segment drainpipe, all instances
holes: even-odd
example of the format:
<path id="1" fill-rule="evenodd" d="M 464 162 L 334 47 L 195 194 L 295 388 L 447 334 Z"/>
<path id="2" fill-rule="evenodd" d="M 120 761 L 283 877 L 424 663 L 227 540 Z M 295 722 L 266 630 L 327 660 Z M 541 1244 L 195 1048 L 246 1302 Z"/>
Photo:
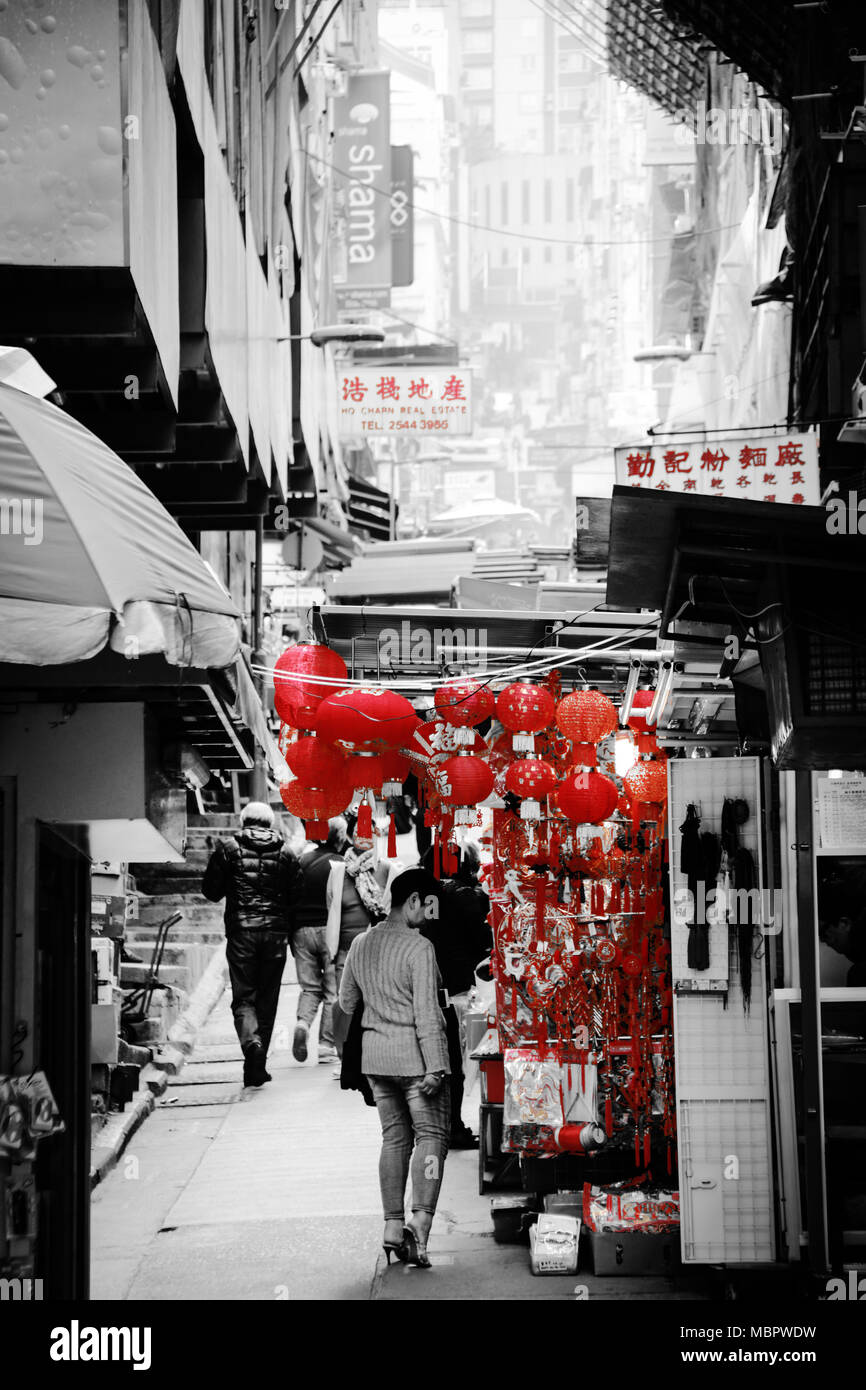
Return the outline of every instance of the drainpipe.
<path id="1" fill-rule="evenodd" d="M 260 514 L 256 519 L 254 573 L 252 602 L 253 608 L 253 667 L 255 687 L 260 700 L 264 708 L 265 680 L 262 671 L 264 664 L 263 638 L 263 518 Z M 267 766 L 265 752 L 256 740 L 254 746 L 254 764 L 251 774 L 251 799 L 268 803 Z"/>

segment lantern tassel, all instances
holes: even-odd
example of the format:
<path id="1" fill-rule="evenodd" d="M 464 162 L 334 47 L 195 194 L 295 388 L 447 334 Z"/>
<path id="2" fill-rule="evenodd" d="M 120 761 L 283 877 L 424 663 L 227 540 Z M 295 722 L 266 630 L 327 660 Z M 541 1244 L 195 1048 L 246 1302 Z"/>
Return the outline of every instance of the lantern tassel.
<path id="1" fill-rule="evenodd" d="M 613 1132 L 612 1105 L 611 1097 L 608 1095 L 605 1101 L 605 1130 L 608 1138 L 612 1138 Z"/>
<path id="2" fill-rule="evenodd" d="M 394 859 L 397 855 L 396 825 L 393 811 L 390 816 L 387 845 L 387 853 L 389 858 Z"/>
<path id="3" fill-rule="evenodd" d="M 372 835 L 372 814 L 370 806 L 368 802 L 364 799 L 359 807 L 356 830 L 357 835 L 361 838 L 370 838 Z"/>

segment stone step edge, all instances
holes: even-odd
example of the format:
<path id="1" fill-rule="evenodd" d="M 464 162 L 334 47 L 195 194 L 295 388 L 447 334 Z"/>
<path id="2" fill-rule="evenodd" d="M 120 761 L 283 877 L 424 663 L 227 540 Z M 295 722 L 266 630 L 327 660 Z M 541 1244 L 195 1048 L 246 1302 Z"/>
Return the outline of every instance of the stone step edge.
<path id="1" fill-rule="evenodd" d="M 155 1108 L 156 1098 L 167 1090 L 169 1075 L 177 1076 L 194 1049 L 198 1033 L 204 1026 L 223 994 L 228 982 L 228 975 L 224 952 L 218 951 L 191 995 L 180 1017 L 169 1031 L 169 1042 L 139 1074 L 140 1086 L 125 1110 L 111 1117 L 100 1132 L 99 1143 L 91 1147 L 90 1187 L 92 1191 L 115 1167 L 130 1139 Z M 216 965 L 221 956 L 221 969 Z"/>

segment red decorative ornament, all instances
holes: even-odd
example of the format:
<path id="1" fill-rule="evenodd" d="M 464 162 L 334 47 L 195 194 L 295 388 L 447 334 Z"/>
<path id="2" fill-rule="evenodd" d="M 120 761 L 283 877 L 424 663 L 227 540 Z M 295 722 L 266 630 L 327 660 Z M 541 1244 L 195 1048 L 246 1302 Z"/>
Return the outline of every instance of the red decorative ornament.
<path id="1" fill-rule="evenodd" d="M 405 697 L 384 688 L 362 688 L 343 691 L 328 697 L 321 702 L 315 714 L 315 728 L 320 737 L 349 751 L 379 751 L 400 747 L 413 736 L 418 723 L 414 709 Z"/>
<path id="2" fill-rule="evenodd" d="M 595 766 L 597 762 L 596 745 L 616 729 L 618 724 L 618 716 L 616 708 L 604 694 L 595 690 L 578 690 L 565 697 L 556 708 L 556 724 L 574 746 L 574 760 L 586 766 Z"/>
<path id="3" fill-rule="evenodd" d="M 339 681 L 347 679 L 347 668 L 342 658 L 332 649 L 322 644 L 299 644 L 286 649 L 277 660 L 274 673 L 275 709 L 283 722 L 297 728 L 312 728 L 314 715 L 320 703 L 338 689 L 334 685 L 321 683 L 315 677 Z"/>
<path id="4" fill-rule="evenodd" d="M 519 682 L 506 687 L 499 695 L 496 702 L 496 714 L 503 726 L 512 733 L 512 746 L 515 752 L 533 752 L 535 748 L 534 735 L 548 727 L 553 719 L 555 707 L 551 695 L 545 688 L 527 683 Z"/>
<path id="5" fill-rule="evenodd" d="M 597 824 L 609 817 L 616 807 L 619 795 L 616 785 L 608 778 L 594 771 L 585 771 L 568 776 L 559 786 L 556 793 L 556 801 L 559 808 L 568 818 L 578 824 Z"/>
<path id="6" fill-rule="evenodd" d="M 349 775 L 349 763 L 342 752 L 313 736 L 304 736 L 285 749 L 285 758 L 290 770 L 301 782 L 312 787 L 325 787 L 336 782 L 345 783 Z"/>
<path id="7" fill-rule="evenodd" d="M 351 799 L 352 790 L 344 784 L 326 788 L 309 786 L 299 781 L 281 785 L 280 794 L 284 805 L 290 813 L 303 820 L 326 824 L 329 819 L 342 813 L 346 808 Z"/>
<path id="8" fill-rule="evenodd" d="M 439 788 L 444 801 L 455 808 L 454 820 L 456 824 L 466 824 L 474 820 L 474 807 L 488 797 L 493 789 L 494 781 L 493 773 L 482 760 L 469 753 L 448 758 L 441 766 L 439 773 Z"/>
<path id="9" fill-rule="evenodd" d="M 455 731 L 454 741 L 457 746 L 472 746 L 474 739 L 473 729 L 494 713 L 495 697 L 489 688 L 472 679 L 464 679 L 450 682 L 436 691 L 434 698 L 435 706 L 443 721 Z"/>
<path id="10" fill-rule="evenodd" d="M 637 690 L 632 703 L 632 709 L 627 722 L 628 726 L 638 734 L 638 748 L 641 753 L 653 752 L 657 745 L 655 731 L 647 725 L 646 716 L 652 704 L 655 694 L 654 690 Z"/>
<path id="11" fill-rule="evenodd" d="M 664 811 L 667 795 L 667 775 L 665 762 L 649 760 L 636 763 L 622 780 L 630 802 L 633 829 L 636 834 L 642 820 L 660 823 L 663 819 Z"/>
<path id="12" fill-rule="evenodd" d="M 523 820 L 538 821 L 541 815 L 541 800 L 552 792 L 558 783 L 552 767 L 542 759 L 522 759 L 510 764 L 506 771 L 504 781 L 506 790 L 521 799 L 520 815 Z"/>
<path id="13" fill-rule="evenodd" d="M 410 768 L 409 759 L 393 749 L 381 754 L 380 761 L 382 772 L 382 782 L 376 789 L 381 791 L 382 796 L 386 798 L 401 795 L 406 778 L 409 774 Z"/>

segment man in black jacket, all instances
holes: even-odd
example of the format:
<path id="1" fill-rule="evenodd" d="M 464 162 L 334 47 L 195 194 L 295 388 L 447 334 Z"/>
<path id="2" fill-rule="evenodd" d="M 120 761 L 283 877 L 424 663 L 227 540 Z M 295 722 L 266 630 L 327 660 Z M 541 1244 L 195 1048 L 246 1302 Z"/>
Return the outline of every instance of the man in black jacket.
<path id="1" fill-rule="evenodd" d="M 296 856 L 274 830 L 274 812 L 265 803 L 250 802 L 241 813 L 241 834 L 218 842 L 203 876 L 202 893 L 213 902 L 226 898 L 225 922 L 234 1022 L 244 1056 L 244 1085 L 259 1086 L 272 1079 L 265 1066 L 277 1009 L 289 935 L 293 928 L 293 909 L 302 889 L 303 875 Z"/>
<path id="2" fill-rule="evenodd" d="M 444 1010 L 449 1054 L 451 1102 L 451 1148 L 477 1148 L 477 1139 L 461 1117 L 464 1092 L 463 1051 L 461 1036 L 461 1023 L 475 979 L 474 967 L 489 954 L 493 943 L 488 917 L 491 901 L 478 882 L 479 856 L 473 844 L 467 843 L 462 850 L 459 869 L 454 877 L 444 883 L 439 919 L 425 924 L 420 931 L 433 945 L 443 984 L 451 1002 Z M 421 860 L 423 867 L 432 867 L 432 849 Z"/>

